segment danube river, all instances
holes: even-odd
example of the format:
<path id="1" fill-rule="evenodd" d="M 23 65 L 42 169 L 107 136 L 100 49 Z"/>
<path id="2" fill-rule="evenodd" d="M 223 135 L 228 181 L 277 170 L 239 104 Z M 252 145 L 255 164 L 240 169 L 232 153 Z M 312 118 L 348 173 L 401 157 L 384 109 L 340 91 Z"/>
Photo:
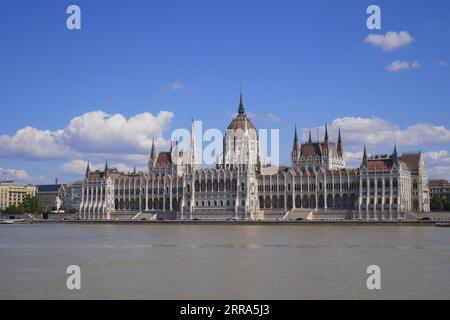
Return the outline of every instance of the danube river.
<path id="1" fill-rule="evenodd" d="M 0 225 L 0 299 L 252 299 L 450 299 L 450 228 L 439 228 L 432 226 L 328 226 L 248 225 L 175 225 L 53 224 L 25 224 L 21 225 Z M 66 285 L 66 267 L 77 264 L 81 270 L 81 290 L 67 290 Z M 366 284 L 367 277 L 366 270 L 369 265 L 378 265 L 381 269 L 381 290 L 368 290 Z"/>

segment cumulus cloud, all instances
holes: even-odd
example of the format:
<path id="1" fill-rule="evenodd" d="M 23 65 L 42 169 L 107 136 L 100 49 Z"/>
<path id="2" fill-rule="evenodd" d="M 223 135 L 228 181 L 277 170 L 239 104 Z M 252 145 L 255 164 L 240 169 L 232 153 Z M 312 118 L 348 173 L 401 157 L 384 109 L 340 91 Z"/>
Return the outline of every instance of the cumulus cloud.
<path id="1" fill-rule="evenodd" d="M 416 124 L 402 128 L 388 121 L 374 117 L 370 118 L 354 117 L 336 118 L 329 127 L 329 132 L 331 136 L 337 137 L 338 128 L 341 128 L 344 145 L 357 147 L 361 148 L 365 144 L 372 146 L 390 146 L 396 143 L 401 146 L 421 148 L 425 145 L 445 144 L 450 142 L 450 130 L 444 126 L 428 124 Z M 306 140 L 308 136 L 308 129 L 302 131 L 302 139 Z M 320 127 L 320 136 L 323 137 L 324 127 Z"/>
<path id="2" fill-rule="evenodd" d="M 79 159 L 76 159 L 61 165 L 58 169 L 59 172 L 72 176 L 80 176 L 84 175 L 87 167 L 88 161 Z M 130 166 L 124 163 L 108 163 L 109 168 L 115 168 L 122 172 L 131 172 L 134 170 L 134 166 Z M 90 163 L 90 170 L 104 170 L 105 164 L 104 162 L 97 162 L 95 163 Z M 136 171 L 144 171 L 146 168 L 136 167 Z"/>
<path id="3" fill-rule="evenodd" d="M 0 136 L 0 155 L 4 158 L 39 159 L 75 159 L 87 154 L 104 155 L 114 154 L 117 156 L 124 155 L 124 157 L 138 157 L 149 152 L 154 137 L 157 147 L 165 147 L 169 144 L 163 137 L 163 133 L 168 127 L 173 117 L 173 112 L 161 111 L 155 116 L 147 112 L 127 118 L 120 114 L 110 115 L 102 111 L 88 112 L 72 119 L 66 128 L 54 131 L 42 130 L 30 127 L 20 129 L 12 136 L 4 135 Z"/>
<path id="4" fill-rule="evenodd" d="M 433 166 L 428 169 L 429 176 L 434 179 L 446 179 L 450 180 L 450 166 Z"/>
<path id="5" fill-rule="evenodd" d="M 182 90 L 185 86 L 184 85 L 181 81 L 177 80 L 170 83 L 169 86 L 168 85 L 170 91 L 175 92 Z"/>
<path id="6" fill-rule="evenodd" d="M 0 154 L 4 157 L 11 157 L 45 159 L 64 157 L 72 157 L 76 152 L 68 146 L 64 144 L 65 137 L 64 130 L 51 131 L 47 130 L 40 130 L 30 127 L 24 127 L 26 128 L 19 129 L 14 136 L 10 136 L 4 135 L 0 136 Z"/>
<path id="7" fill-rule="evenodd" d="M 428 163 L 444 165 L 450 165 L 450 153 L 446 150 L 442 150 L 438 151 L 432 151 L 424 153 L 424 157 L 427 161 Z"/>
<path id="8" fill-rule="evenodd" d="M 450 153 L 446 150 L 440 150 L 438 151 L 430 151 L 423 154 L 426 164 L 428 168 L 428 172 L 431 178 L 441 178 L 450 179 Z"/>
<path id="9" fill-rule="evenodd" d="M 420 64 L 416 61 L 408 62 L 410 61 L 404 61 L 396 60 L 392 62 L 386 67 L 387 72 L 388 71 L 393 72 L 398 72 L 408 69 L 420 68 Z"/>
<path id="10" fill-rule="evenodd" d="M 363 151 L 352 152 L 348 151 L 346 152 L 345 153 L 345 159 L 347 163 L 353 165 L 358 164 L 358 166 L 361 162 L 363 157 Z"/>
<path id="11" fill-rule="evenodd" d="M 0 167 L 0 180 L 8 180 L 19 181 L 23 181 L 31 179 L 30 175 L 25 171 L 26 170 L 20 169 L 4 168 Z"/>
<path id="12" fill-rule="evenodd" d="M 376 47 L 380 47 L 384 52 L 392 51 L 411 44 L 415 40 L 408 32 L 404 31 L 398 32 L 390 31 L 383 35 L 371 34 L 366 37 L 365 42 L 370 44 Z"/>

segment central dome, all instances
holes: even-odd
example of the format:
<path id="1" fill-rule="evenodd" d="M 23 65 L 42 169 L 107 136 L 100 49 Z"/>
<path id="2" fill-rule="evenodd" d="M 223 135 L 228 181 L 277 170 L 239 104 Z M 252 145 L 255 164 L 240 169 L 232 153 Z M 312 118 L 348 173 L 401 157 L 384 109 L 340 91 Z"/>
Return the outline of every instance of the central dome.
<path id="1" fill-rule="evenodd" d="M 223 165 L 244 165 L 249 166 L 256 165 L 260 163 L 258 135 L 257 131 L 253 123 L 247 116 L 244 109 L 242 93 L 240 95 L 240 100 L 238 114 L 230 123 L 225 133 L 225 136 L 223 140 L 223 152 L 220 160 Z"/>
<path id="2" fill-rule="evenodd" d="M 252 129 L 256 131 L 256 129 L 254 125 L 250 119 L 247 116 L 244 110 L 242 94 L 241 92 L 240 97 L 240 101 L 239 105 L 238 114 L 231 122 L 227 128 L 227 130 L 245 130 L 245 124 L 247 124 L 247 128 L 248 130 L 252 130 Z"/>
<path id="3" fill-rule="evenodd" d="M 245 128 L 245 123 L 247 123 L 247 126 L 248 130 L 252 130 L 250 129 L 256 130 L 255 126 L 254 125 L 250 119 L 249 119 L 244 115 L 243 117 L 239 115 L 234 119 L 232 120 L 227 129 L 232 130 L 237 130 L 239 129 L 244 130 Z"/>

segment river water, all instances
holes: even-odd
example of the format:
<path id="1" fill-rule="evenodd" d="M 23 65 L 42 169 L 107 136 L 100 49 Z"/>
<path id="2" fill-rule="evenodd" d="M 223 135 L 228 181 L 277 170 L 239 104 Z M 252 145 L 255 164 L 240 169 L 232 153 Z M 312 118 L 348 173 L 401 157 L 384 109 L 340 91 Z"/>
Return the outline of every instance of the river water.
<path id="1" fill-rule="evenodd" d="M 28 224 L 18 225 L 0 225 L 0 299 L 215 299 L 450 299 L 450 229 L 430 226 L 359 226 L 217 225 L 184 225 L 150 224 L 134 225 Z M 77 264 L 81 270 L 81 290 L 68 290 L 66 286 L 66 267 Z M 381 290 L 367 290 L 366 281 L 369 276 L 366 272 L 368 265 L 378 265 L 381 269 Z"/>

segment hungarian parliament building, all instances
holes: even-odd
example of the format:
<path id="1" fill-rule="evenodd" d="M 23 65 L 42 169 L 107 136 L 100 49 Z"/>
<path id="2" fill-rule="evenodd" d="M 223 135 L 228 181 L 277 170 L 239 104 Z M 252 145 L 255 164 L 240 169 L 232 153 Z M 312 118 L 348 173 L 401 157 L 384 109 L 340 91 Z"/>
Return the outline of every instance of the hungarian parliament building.
<path id="1" fill-rule="evenodd" d="M 136 220 L 170 219 L 175 220 L 202 220 L 206 219 L 235 220 L 400 220 L 417 217 L 418 213 L 431 211 L 427 172 L 421 152 L 398 155 L 396 145 L 391 155 L 377 155 L 368 157 L 365 146 L 362 162 L 358 168 L 347 168 L 340 129 L 337 144 L 330 141 L 326 126 L 323 142 L 313 142 L 310 133 L 308 141 L 300 143 L 295 129 L 290 167 L 267 165 L 260 150 L 258 133 L 250 118 L 246 115 L 241 93 L 238 113 L 228 126 L 223 141 L 223 151 L 214 167 L 202 169 L 196 158 L 196 144 L 193 123 L 188 150 L 181 150 L 176 143 L 171 145 L 171 151 L 157 153 L 153 142 L 148 163 L 148 172 L 122 173 L 106 164 L 103 171 L 91 171 L 88 164 L 82 185 L 79 218 L 89 220 L 131 219 Z"/>

